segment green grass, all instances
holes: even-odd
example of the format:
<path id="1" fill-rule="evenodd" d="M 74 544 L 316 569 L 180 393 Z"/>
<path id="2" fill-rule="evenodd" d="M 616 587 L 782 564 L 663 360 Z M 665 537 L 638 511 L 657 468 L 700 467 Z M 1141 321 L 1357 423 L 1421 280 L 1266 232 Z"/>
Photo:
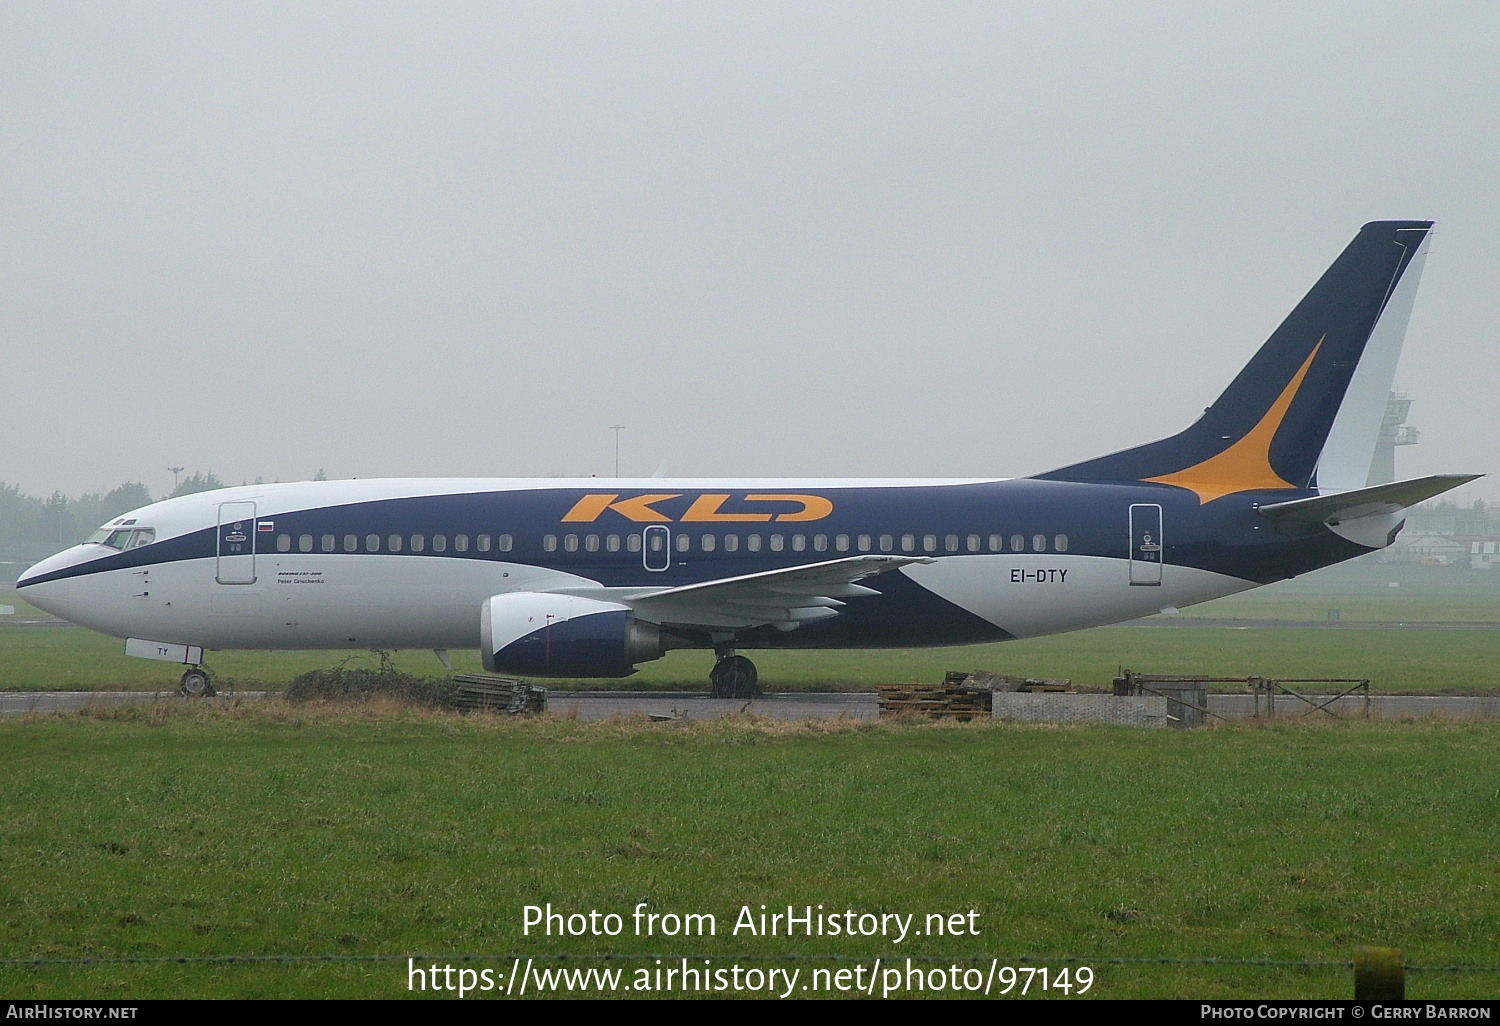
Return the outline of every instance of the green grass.
<path id="1" fill-rule="evenodd" d="M 1482 630 L 1312 630 L 1285 628 L 1216 629 L 1113 627 L 1003 644 L 929 649 L 860 651 L 752 652 L 766 690 L 868 690 L 882 683 L 941 680 L 945 670 L 986 669 L 1015 675 L 1065 677 L 1085 687 L 1104 689 L 1122 666 L 1145 673 L 1190 673 L 1232 676 L 1370 677 L 1375 690 L 1390 693 L 1490 693 L 1500 690 L 1499 632 Z M 122 642 L 79 627 L 0 627 L 0 690 L 150 690 L 175 688 L 182 667 L 124 656 Z M 300 673 L 354 659 L 357 665 L 376 665 L 369 652 L 218 652 L 208 654 L 216 673 L 247 688 L 280 687 Z M 621 681 L 545 681 L 556 689 L 599 687 L 703 690 L 713 657 L 705 651 L 675 651 Z M 432 652 L 407 651 L 396 654 L 397 668 L 425 677 L 445 672 Z M 453 652 L 456 672 L 481 672 L 477 652 Z"/>
<path id="2" fill-rule="evenodd" d="M 1500 724 L 1468 721 L 1233 727 L 1184 732 L 981 725 L 585 724 L 325 707 L 293 708 L 278 702 L 176 706 L 0 721 L 0 958 L 153 957 L 267 954 L 707 954 L 726 963 L 795 954 L 823 957 L 1197 957 L 1343 960 L 1361 943 L 1403 947 L 1412 964 L 1496 964 L 1500 926 Z M 0 966 L 0 992 L 10 997 L 390 997 L 404 994 L 405 964 Z M 764 903 L 923 913 L 979 910 L 980 937 L 912 939 L 900 947 L 873 939 L 728 937 L 738 907 Z M 1347 970 L 1096 965 L 1095 997 L 1347 997 Z M 721 933 L 702 939 L 523 937 L 524 904 L 627 913 L 641 900 L 658 912 L 714 912 Z M 1410 997 L 1493 997 L 1500 976 L 1412 974 Z"/>
<path id="3" fill-rule="evenodd" d="M 1305 576 L 1184 609 L 1185 617 L 1212 617 L 1325 621 L 1330 610 L 1337 610 L 1343 621 L 1417 622 L 1454 621 L 1500 623 L 1500 573 L 1460 567 L 1436 567 L 1384 564 L 1367 558 L 1328 568 Z"/>

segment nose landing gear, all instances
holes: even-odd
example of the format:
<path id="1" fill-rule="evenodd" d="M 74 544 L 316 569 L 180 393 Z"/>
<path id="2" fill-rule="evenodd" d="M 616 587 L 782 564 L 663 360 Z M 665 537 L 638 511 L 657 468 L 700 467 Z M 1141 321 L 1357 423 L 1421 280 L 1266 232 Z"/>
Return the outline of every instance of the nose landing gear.
<path id="1" fill-rule="evenodd" d="M 187 669 L 180 679 L 179 693 L 183 696 L 189 698 L 212 697 L 217 693 L 212 683 L 210 671 L 205 664 Z"/>
<path id="2" fill-rule="evenodd" d="M 711 672 L 712 696 L 718 698 L 753 698 L 759 694 L 757 670 L 753 662 L 744 656 L 735 654 L 732 648 L 726 646 L 715 649 L 719 657 Z"/>

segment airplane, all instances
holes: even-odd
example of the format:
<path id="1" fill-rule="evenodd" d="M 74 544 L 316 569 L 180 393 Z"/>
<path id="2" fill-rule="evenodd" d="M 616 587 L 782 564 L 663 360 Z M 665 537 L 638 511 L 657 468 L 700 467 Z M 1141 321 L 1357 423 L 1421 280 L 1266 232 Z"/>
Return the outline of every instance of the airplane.
<path id="1" fill-rule="evenodd" d="M 945 480 L 389 479 L 252 485 L 166 499 L 115 518 L 88 540 L 32 566 L 16 584 L 26 602 L 126 642 L 127 653 L 185 664 L 183 693 L 210 693 L 205 650 L 433 649 L 447 665 L 449 650 L 478 647 L 489 673 L 566 678 L 624 677 L 673 648 L 713 650 L 712 693 L 743 698 L 757 693 L 758 672 L 744 650 L 915 647 L 1023 639 L 1131 620 L 1287 579 L 1388 546 L 1403 526 L 1402 510 L 1482 475 L 1441 475 L 1372 486 L 1367 480 L 1430 235 L 1431 221 L 1377 221 L 1366 224 L 1214 403 L 1192 425 L 1172 436 L 1026 478 Z"/>

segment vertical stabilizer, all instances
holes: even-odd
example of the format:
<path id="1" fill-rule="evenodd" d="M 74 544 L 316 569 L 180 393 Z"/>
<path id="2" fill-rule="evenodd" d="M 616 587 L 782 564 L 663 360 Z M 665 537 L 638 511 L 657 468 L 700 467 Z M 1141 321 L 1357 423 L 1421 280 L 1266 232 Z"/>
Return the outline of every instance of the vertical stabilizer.
<path id="1" fill-rule="evenodd" d="M 1202 417 L 1178 435 L 1037 476 L 1043 479 L 1083 481 L 1144 481 L 1175 485 L 1193 491 L 1202 503 L 1244 491 L 1358 488 L 1365 484 L 1417 284 L 1431 221 L 1378 221 L 1366 225 Z"/>

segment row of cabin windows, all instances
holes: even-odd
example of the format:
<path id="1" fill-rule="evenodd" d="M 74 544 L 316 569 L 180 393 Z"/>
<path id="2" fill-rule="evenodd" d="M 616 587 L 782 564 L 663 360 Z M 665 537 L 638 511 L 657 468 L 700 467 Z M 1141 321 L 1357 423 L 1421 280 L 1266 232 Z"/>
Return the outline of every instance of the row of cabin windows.
<path id="1" fill-rule="evenodd" d="M 1007 552 L 1005 535 L 922 535 L 908 534 L 812 535 L 750 534 L 743 538 L 743 550 L 757 553 L 764 547 L 774 552 L 790 551 L 839 552 L 904 552 Z M 549 534 L 543 537 L 543 551 L 555 552 L 560 545 L 564 552 L 597 552 L 601 545 L 601 536 L 568 534 L 561 537 Z M 738 552 L 742 545 L 741 535 L 697 535 L 697 549 L 702 552 Z M 694 535 L 679 531 L 674 538 L 677 552 L 686 553 L 694 549 Z M 1030 552 L 1047 552 L 1049 547 L 1049 536 L 1037 532 L 1029 537 Z M 1028 537 L 1021 534 L 1009 535 L 1009 552 L 1028 552 Z M 1069 544 L 1067 534 L 1056 534 L 1050 539 L 1051 551 L 1067 552 Z M 620 535 L 609 535 L 602 538 L 605 551 L 615 552 L 620 550 Z M 627 535 L 625 540 L 628 551 L 637 552 L 641 546 L 640 535 Z M 661 551 L 665 534 L 653 532 L 650 541 L 653 551 Z"/>
<path id="2" fill-rule="evenodd" d="M 959 552 L 1007 552 L 1006 535 L 950 534 L 940 537 L 934 534 L 858 535 L 749 534 L 743 538 L 744 550 L 758 553 L 764 546 L 773 552 L 805 551 L 826 552 L 851 552 Z M 426 552 L 442 553 L 449 550 L 449 537 L 443 534 L 371 535 L 346 534 L 342 538 L 342 551 Z M 599 552 L 641 552 L 641 535 L 561 535 L 561 548 L 566 552 Z M 743 543 L 738 534 L 716 535 L 698 535 L 698 549 L 703 552 L 737 552 Z M 458 534 L 452 537 L 453 552 L 481 551 L 491 552 L 492 538 L 489 534 L 476 535 Z M 675 538 L 675 549 L 682 554 L 693 550 L 694 535 L 680 531 Z M 1030 552 L 1048 552 L 1049 536 L 1039 533 L 1029 536 Z M 337 552 L 340 542 L 336 535 L 324 534 L 317 541 L 321 552 Z M 1008 536 L 1010 552 L 1027 552 L 1028 537 L 1019 533 Z M 508 553 L 514 547 L 511 534 L 501 534 L 493 538 L 495 550 Z M 296 538 L 297 551 L 314 552 L 315 536 L 303 533 Z M 1065 533 L 1051 537 L 1051 551 L 1066 552 L 1070 543 Z M 293 535 L 279 534 L 275 545 L 278 552 L 292 551 Z M 559 536 L 550 534 L 543 537 L 543 551 L 554 552 L 559 548 Z M 660 551 L 664 543 L 663 533 L 651 533 L 652 551 Z"/>
<path id="3" fill-rule="evenodd" d="M 380 535 L 372 533 L 362 536 L 353 533 L 342 535 L 342 551 L 399 552 L 406 550 L 418 552 L 430 551 L 438 553 L 449 552 L 449 537 L 444 534 L 425 535 L 417 534 L 406 536 L 399 534 Z M 503 553 L 513 549 L 513 538 L 509 533 L 496 536 L 457 534 L 452 537 L 452 551 L 467 552 L 472 547 L 477 552 L 489 552 L 493 548 Z M 302 534 L 296 537 L 296 550 L 306 553 L 314 551 L 315 539 L 320 552 L 334 552 L 340 549 L 340 538 L 333 534 L 325 534 L 316 539 L 312 534 Z M 291 552 L 294 538 L 289 534 L 279 534 L 276 541 L 276 549 L 280 552 Z"/>

